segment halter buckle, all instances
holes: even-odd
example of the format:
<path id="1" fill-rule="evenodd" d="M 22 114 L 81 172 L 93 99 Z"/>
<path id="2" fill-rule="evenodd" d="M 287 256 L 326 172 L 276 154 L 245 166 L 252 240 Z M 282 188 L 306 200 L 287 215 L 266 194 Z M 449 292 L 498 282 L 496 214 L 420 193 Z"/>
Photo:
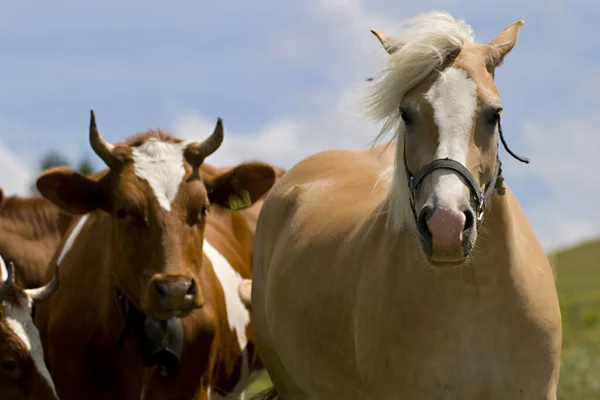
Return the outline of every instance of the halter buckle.
<path id="1" fill-rule="evenodd" d="M 479 204 L 477 210 L 477 220 L 480 221 L 482 220 L 485 210 L 486 207 L 485 202 L 483 199 Z"/>

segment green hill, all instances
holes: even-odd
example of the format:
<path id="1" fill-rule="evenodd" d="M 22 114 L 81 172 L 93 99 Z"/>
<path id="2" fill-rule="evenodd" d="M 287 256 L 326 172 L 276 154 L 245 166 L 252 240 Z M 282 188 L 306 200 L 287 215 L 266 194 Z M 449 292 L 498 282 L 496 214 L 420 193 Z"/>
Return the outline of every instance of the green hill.
<path id="1" fill-rule="evenodd" d="M 559 251 L 549 256 L 553 266 L 560 300 L 563 323 L 563 346 L 560 385 L 558 399 L 563 400 L 595 400 L 600 399 L 600 239 L 584 243 L 568 249 Z M 248 389 L 248 394 L 253 394 L 269 386 L 270 382 L 265 374 Z"/>
<path id="2" fill-rule="evenodd" d="M 556 281 L 560 299 L 563 323 L 563 347 L 561 373 L 559 392 L 559 399 L 577 400 L 600 399 L 600 239 L 580 244 L 572 248 L 558 252 L 550 256 L 555 272 Z"/>

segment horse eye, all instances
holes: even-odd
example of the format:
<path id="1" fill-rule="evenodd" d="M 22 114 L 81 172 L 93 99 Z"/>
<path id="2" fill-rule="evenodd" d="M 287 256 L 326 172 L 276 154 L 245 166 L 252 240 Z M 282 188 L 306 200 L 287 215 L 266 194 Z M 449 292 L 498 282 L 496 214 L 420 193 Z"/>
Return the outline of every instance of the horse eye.
<path id="1" fill-rule="evenodd" d="M 117 218 L 122 219 L 126 217 L 127 213 L 124 209 L 119 209 L 116 214 Z"/>
<path id="2" fill-rule="evenodd" d="M 404 123 L 408 125 L 412 123 L 412 119 L 410 116 L 404 109 L 400 108 L 400 113 L 401 117 L 404 122 Z"/>
<path id="3" fill-rule="evenodd" d="M 493 125 L 497 124 L 501 117 L 501 113 L 502 109 L 498 109 L 494 111 L 490 117 L 489 116 L 488 122 Z"/>
<path id="4" fill-rule="evenodd" d="M 202 216 L 206 216 L 209 207 L 205 205 L 206 206 L 203 206 L 201 210 L 201 214 Z"/>

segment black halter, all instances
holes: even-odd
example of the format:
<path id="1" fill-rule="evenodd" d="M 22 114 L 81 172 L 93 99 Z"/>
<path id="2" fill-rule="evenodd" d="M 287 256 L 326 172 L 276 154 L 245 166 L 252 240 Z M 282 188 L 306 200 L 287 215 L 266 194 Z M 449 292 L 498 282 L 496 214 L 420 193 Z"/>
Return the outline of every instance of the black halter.
<path id="1" fill-rule="evenodd" d="M 409 184 L 410 194 L 410 202 L 413 215 L 416 223 L 418 219 L 415 208 L 415 194 L 419 185 L 428 174 L 437 169 L 446 169 L 454 171 L 463 177 L 469 187 L 472 201 L 476 206 L 476 216 L 478 225 L 481 221 L 488 202 L 493 193 L 494 189 L 501 187 L 503 182 L 501 174 L 501 163 L 498 153 L 494 173 L 491 179 L 486 186 L 485 192 L 482 193 L 480 187 L 475 179 L 468 169 L 462 164 L 449 158 L 437 159 L 433 160 L 427 164 L 419 171 L 414 176 L 409 170 L 406 160 L 406 145 L 404 148 L 404 158 L 405 168 Z M 504 138 L 501 126 L 500 120 L 498 120 L 498 129 L 500 138 L 504 147 L 509 154 L 516 159 L 526 164 L 530 162 L 527 158 L 520 157 L 510 150 Z"/>

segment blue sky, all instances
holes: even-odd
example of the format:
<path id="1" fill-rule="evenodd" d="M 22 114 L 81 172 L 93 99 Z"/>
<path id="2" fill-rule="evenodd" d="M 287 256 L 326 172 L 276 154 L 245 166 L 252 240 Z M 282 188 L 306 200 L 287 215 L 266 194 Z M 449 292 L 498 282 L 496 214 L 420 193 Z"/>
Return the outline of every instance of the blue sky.
<path id="1" fill-rule="evenodd" d="M 526 20 L 517 45 L 496 75 L 505 110 L 503 128 L 513 151 L 532 159 L 531 165 L 521 165 L 502 152 L 507 182 L 520 200 L 544 245 L 550 249 L 600 234 L 600 214 L 596 206 L 600 185 L 594 163 L 600 146 L 595 114 L 600 105 L 600 37 L 597 25 L 600 15 L 600 6 L 591 1 L 435 1 L 401 2 L 397 1 L 323 0 L 242 2 L 192 1 L 106 1 L 97 3 L 57 0 L 50 3 L 35 4 L 2 0 L 0 6 L 0 184 L 7 193 L 24 193 L 34 178 L 39 157 L 49 148 L 61 149 L 74 163 L 87 153 L 99 168 L 104 167 L 90 150 L 87 135 L 90 108 L 95 109 L 100 129 L 106 138 L 116 142 L 133 133 L 158 126 L 170 129 L 180 137 L 201 139 L 210 133 L 218 116 L 224 117 L 226 142 L 210 161 L 220 165 L 260 158 L 287 168 L 311 153 L 328 148 L 364 148 L 377 133 L 380 126 L 357 117 L 365 78 L 373 75 L 385 54 L 368 29 L 377 28 L 391 33 L 402 20 L 430 9 L 447 10 L 471 25 L 479 42 L 489 41 L 507 25 L 519 19 Z"/>

